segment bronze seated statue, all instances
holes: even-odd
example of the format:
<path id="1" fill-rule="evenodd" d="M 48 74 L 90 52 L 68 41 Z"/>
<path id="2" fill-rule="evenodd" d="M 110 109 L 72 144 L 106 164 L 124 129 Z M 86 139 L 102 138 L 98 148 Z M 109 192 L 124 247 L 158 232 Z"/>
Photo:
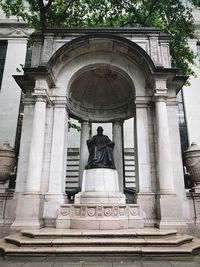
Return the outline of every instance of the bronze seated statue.
<path id="1" fill-rule="evenodd" d="M 87 169 L 98 168 L 108 168 L 115 169 L 114 159 L 113 158 L 113 154 L 114 142 L 111 141 L 108 136 L 104 135 L 103 134 L 103 129 L 100 125 L 97 129 L 97 135 L 94 135 L 91 139 L 87 140 L 87 144 L 89 153 L 89 157 L 88 162 L 85 168 Z"/>

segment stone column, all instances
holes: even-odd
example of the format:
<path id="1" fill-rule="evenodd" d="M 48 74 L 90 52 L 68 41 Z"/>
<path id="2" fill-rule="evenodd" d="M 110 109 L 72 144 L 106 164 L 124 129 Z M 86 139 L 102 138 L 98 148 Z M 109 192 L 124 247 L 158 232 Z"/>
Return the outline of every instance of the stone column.
<path id="1" fill-rule="evenodd" d="M 45 132 L 46 107 L 46 98 L 43 97 L 45 96 L 37 96 L 36 94 L 36 100 L 34 114 L 32 133 L 29 160 L 27 177 L 26 186 L 26 192 L 40 192 L 41 178 L 42 169 L 43 161 L 44 138 Z"/>
<path id="2" fill-rule="evenodd" d="M 43 212 L 44 198 L 41 192 L 41 178 L 43 163 L 43 158 L 44 142 L 45 132 L 46 110 L 46 104 L 48 97 L 47 93 L 48 86 L 45 80 L 41 79 L 37 79 L 35 85 L 35 91 L 32 95 L 35 99 L 35 106 L 34 111 L 32 132 L 29 156 L 27 176 L 25 190 L 24 194 L 19 195 L 17 200 L 16 213 L 16 218 L 14 222 L 11 227 L 12 229 L 33 228 L 39 228 L 43 226 Z"/>
<path id="3" fill-rule="evenodd" d="M 171 144 L 169 132 L 169 127 L 167 107 L 167 93 L 166 80 L 162 79 L 157 79 L 155 82 L 155 92 L 154 96 L 155 106 L 156 132 L 157 153 L 156 157 L 157 161 L 157 176 L 159 184 L 159 192 L 156 199 L 157 215 L 158 220 L 157 224 L 159 228 L 168 228 L 172 227 L 175 228 L 182 227 L 186 227 L 186 224 L 183 218 L 181 201 L 174 191 L 174 177 L 172 161 Z"/>
<path id="4" fill-rule="evenodd" d="M 81 132 L 80 149 L 80 154 L 79 171 L 79 185 L 80 189 L 82 185 L 82 181 L 83 171 L 84 170 L 86 163 L 87 165 L 88 157 L 89 155 L 87 146 L 86 142 L 90 137 L 89 130 L 90 132 L 90 126 L 88 121 L 82 121 L 81 124 Z"/>
<path id="5" fill-rule="evenodd" d="M 67 158 L 67 140 L 68 120 L 68 116 L 66 108 L 66 100 L 64 97 L 63 99 L 55 100 L 53 101 L 54 107 L 53 132 L 52 138 L 51 157 L 50 168 L 49 185 L 48 192 L 45 196 L 45 207 L 44 211 L 45 225 L 54 226 L 57 215 L 57 211 L 60 206 L 68 201 L 65 194 L 66 170 Z"/>
<path id="6" fill-rule="evenodd" d="M 17 192 L 18 193 L 21 193 L 26 191 L 26 183 L 27 175 L 29 160 L 29 151 L 31 143 L 31 138 L 33 122 L 34 114 L 35 102 L 33 98 L 29 96 L 28 97 L 26 96 L 24 103 L 24 111 L 22 127 L 20 143 L 20 147 L 18 164 L 15 191 L 15 196 Z"/>
<path id="7" fill-rule="evenodd" d="M 149 107 L 147 98 L 136 97 L 135 103 L 136 107 L 136 113 L 134 122 L 135 124 L 134 128 L 135 130 L 135 137 L 134 135 L 135 143 L 135 165 L 136 171 L 137 195 L 137 202 L 140 206 L 142 212 L 145 219 L 145 226 L 154 226 L 155 218 L 155 195 L 152 191 L 151 182 L 152 184 L 151 177 L 150 154 L 149 118 L 148 113 L 148 109 Z"/>
<path id="8" fill-rule="evenodd" d="M 122 193 L 124 189 L 124 178 L 123 153 L 123 122 L 122 120 L 118 120 L 114 122 L 113 123 L 113 141 L 115 142 L 114 151 L 114 160 L 116 168 L 118 172 L 119 182 L 119 189 Z"/>
<path id="9" fill-rule="evenodd" d="M 140 193 L 145 192 L 151 192 L 151 185 L 150 166 L 150 160 L 149 143 L 148 122 L 148 112 L 147 114 L 148 108 L 147 103 L 146 101 L 142 101 L 136 100 L 136 116 L 135 120 L 136 138 L 137 163 L 137 176 L 138 190 Z"/>
<path id="10" fill-rule="evenodd" d="M 168 122 L 167 109 L 165 100 L 166 98 L 162 96 L 156 96 L 155 101 L 155 113 L 156 117 L 157 139 L 157 147 L 158 151 L 157 160 L 157 168 L 159 179 L 159 185 L 160 193 L 167 193 L 174 192 L 173 173 L 172 164 L 172 160 L 170 148 L 169 127 Z"/>

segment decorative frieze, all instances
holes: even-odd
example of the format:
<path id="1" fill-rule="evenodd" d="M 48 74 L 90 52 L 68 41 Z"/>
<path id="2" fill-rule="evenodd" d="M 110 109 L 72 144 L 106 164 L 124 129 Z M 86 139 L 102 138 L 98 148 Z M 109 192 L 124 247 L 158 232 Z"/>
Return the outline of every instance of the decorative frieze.
<path id="1" fill-rule="evenodd" d="M 68 204 L 60 206 L 59 214 L 58 218 L 60 219 L 62 216 L 63 220 L 65 218 L 93 218 L 97 219 L 120 218 L 126 218 L 130 213 L 130 216 L 138 216 L 139 214 L 139 207 L 138 205 L 134 206 L 123 204 L 125 205 L 116 205 L 112 204 L 108 205 L 109 204 L 100 205 L 96 205 L 90 204 L 86 205 L 80 204 L 82 205 L 73 204 L 75 205 Z"/>

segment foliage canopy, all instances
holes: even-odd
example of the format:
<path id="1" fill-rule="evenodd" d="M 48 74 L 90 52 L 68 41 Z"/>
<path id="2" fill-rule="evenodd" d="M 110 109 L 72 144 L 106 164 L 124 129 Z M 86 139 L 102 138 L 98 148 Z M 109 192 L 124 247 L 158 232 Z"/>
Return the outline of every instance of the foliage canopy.
<path id="1" fill-rule="evenodd" d="M 0 0 L 0 5 L 5 13 L 8 17 L 13 15 L 28 22 L 29 25 L 37 30 L 45 31 L 45 27 L 109 27 L 157 27 L 162 31 L 171 35 L 170 47 L 171 51 L 173 67 L 178 68 L 183 75 L 195 75 L 190 66 L 195 62 L 195 55 L 189 47 L 188 44 L 188 39 L 195 38 L 194 27 L 194 22 L 191 9 L 181 0 L 99 0 L 25 0 Z M 197 0 L 189 0 L 193 5 L 200 6 L 199 1 Z"/>

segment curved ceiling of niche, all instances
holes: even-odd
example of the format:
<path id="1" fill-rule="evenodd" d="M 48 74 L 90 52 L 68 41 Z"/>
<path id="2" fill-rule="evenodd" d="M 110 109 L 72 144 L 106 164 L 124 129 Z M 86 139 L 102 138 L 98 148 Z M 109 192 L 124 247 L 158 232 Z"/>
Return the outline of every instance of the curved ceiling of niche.
<path id="1" fill-rule="evenodd" d="M 74 100 L 82 105 L 86 107 L 100 108 L 104 109 L 105 108 L 120 106 L 128 102 L 133 93 L 133 90 L 130 85 L 128 81 L 121 75 L 115 71 L 107 68 L 100 67 L 95 69 L 88 71 L 84 73 L 78 77 L 76 79 L 72 84 L 70 91 L 70 98 Z"/>

